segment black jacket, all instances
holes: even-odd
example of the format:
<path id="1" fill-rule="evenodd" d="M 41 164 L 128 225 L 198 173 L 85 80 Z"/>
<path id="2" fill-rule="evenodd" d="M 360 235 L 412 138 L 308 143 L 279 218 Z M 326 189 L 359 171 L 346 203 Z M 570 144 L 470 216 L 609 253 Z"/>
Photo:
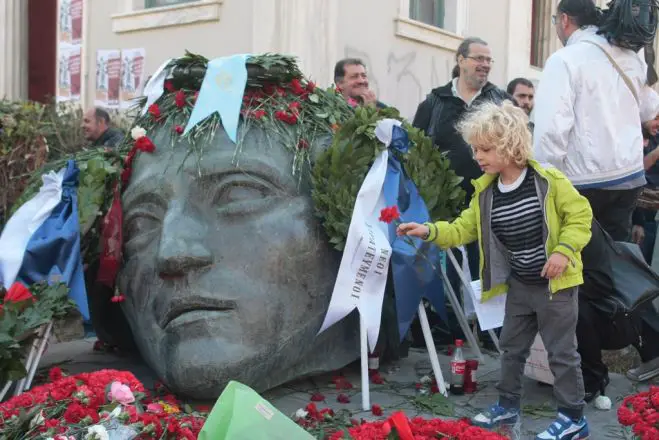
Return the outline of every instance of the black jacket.
<path id="1" fill-rule="evenodd" d="M 432 138 L 433 142 L 440 150 L 446 152 L 454 170 L 458 175 L 464 178 L 462 186 L 467 193 L 467 203 L 474 191 L 470 181 L 481 176 L 482 172 L 473 158 L 471 148 L 457 131 L 455 127 L 457 123 L 469 109 L 466 103 L 460 98 L 453 96 L 452 81 L 445 85 L 434 89 L 419 106 L 413 121 L 413 126 L 424 130 L 427 135 Z M 509 94 L 488 82 L 483 88 L 480 95 L 473 101 L 472 106 L 485 101 L 492 101 L 499 104 L 507 99 L 515 102 Z"/>
<path id="2" fill-rule="evenodd" d="M 106 147 L 115 148 L 119 146 L 123 140 L 125 135 L 122 131 L 116 128 L 111 127 L 106 130 L 97 140 L 92 143 L 91 147 Z"/>

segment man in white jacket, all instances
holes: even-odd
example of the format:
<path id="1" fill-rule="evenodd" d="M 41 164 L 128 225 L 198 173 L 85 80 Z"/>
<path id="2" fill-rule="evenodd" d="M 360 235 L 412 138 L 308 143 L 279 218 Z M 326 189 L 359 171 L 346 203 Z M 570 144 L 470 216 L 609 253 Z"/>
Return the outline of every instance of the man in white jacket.
<path id="1" fill-rule="evenodd" d="M 639 55 L 632 50 L 611 45 L 604 36 L 597 34 L 597 26 L 601 13 L 591 0 L 560 0 L 554 20 L 558 36 L 565 46 L 547 60 L 536 96 L 534 144 L 536 158 L 541 162 L 554 166 L 565 173 L 579 191 L 590 200 L 594 216 L 615 241 L 629 240 L 631 229 L 631 217 L 638 196 L 644 184 L 642 124 L 653 120 L 659 111 L 659 96 L 646 84 L 647 66 Z"/>

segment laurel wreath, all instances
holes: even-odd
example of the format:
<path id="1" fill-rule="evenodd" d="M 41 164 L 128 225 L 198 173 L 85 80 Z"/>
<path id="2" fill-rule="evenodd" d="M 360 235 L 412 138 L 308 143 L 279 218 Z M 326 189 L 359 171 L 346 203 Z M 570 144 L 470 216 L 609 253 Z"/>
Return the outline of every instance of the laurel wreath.
<path id="1" fill-rule="evenodd" d="M 463 179 L 455 174 L 446 155 L 433 146 L 432 141 L 420 130 L 413 127 L 402 118 L 397 110 L 393 108 L 378 109 L 371 107 L 361 107 L 356 109 L 354 117 L 343 124 L 336 133 L 331 146 L 317 158 L 312 173 L 313 190 L 312 195 L 316 215 L 320 218 L 330 242 L 339 252 L 344 249 L 354 206 L 358 192 L 372 164 L 380 152 L 386 148 L 376 137 L 375 131 L 378 121 L 389 117 L 402 121 L 403 127 L 408 133 L 411 148 L 407 154 L 395 153 L 402 164 L 404 171 L 416 185 L 428 209 L 431 219 L 436 220 L 451 220 L 458 214 L 464 203 L 465 191 L 459 186 Z"/>

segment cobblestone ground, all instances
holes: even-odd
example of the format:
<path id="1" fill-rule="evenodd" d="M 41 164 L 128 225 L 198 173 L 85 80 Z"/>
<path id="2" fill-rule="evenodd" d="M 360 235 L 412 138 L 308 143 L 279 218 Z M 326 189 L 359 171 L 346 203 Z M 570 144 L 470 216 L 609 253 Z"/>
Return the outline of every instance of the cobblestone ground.
<path id="1" fill-rule="evenodd" d="M 371 403 L 380 405 L 386 415 L 396 410 L 404 410 L 409 416 L 440 417 L 470 417 L 496 400 L 495 387 L 499 372 L 498 358 L 487 353 L 478 370 L 479 391 L 474 394 L 450 397 L 447 405 L 428 406 L 427 397 L 419 397 L 415 384 L 424 376 L 432 373 L 426 350 L 411 350 L 409 357 L 397 363 L 382 366 L 381 374 L 385 381 L 382 385 L 371 384 Z M 326 401 L 316 403 L 320 407 L 330 407 L 337 411 L 343 409 L 353 412 L 353 418 L 376 419 L 369 411 L 362 411 L 358 365 L 347 367 L 343 373 L 354 386 L 354 390 L 338 391 L 332 382 L 332 375 L 325 375 L 296 381 L 266 392 L 263 396 L 288 416 L 308 404 L 313 393 L 321 393 Z M 60 365 L 72 374 L 108 368 L 132 371 L 147 387 L 152 387 L 155 380 L 153 373 L 138 359 L 130 357 L 92 351 L 94 339 L 84 339 L 50 346 L 42 361 L 43 370 L 53 365 Z M 518 439 L 533 439 L 535 433 L 543 430 L 555 418 L 551 387 L 527 379 L 525 383 L 524 416 Z M 607 394 L 613 402 L 613 408 L 608 411 L 600 411 L 590 404 L 586 411 L 591 430 L 591 439 L 606 439 L 625 438 L 617 421 L 615 409 L 624 396 L 636 392 L 637 387 L 622 375 L 612 374 Z M 445 376 L 449 370 L 450 357 L 440 354 L 440 363 Z M 338 393 L 348 394 L 351 402 L 344 404 L 337 402 Z"/>

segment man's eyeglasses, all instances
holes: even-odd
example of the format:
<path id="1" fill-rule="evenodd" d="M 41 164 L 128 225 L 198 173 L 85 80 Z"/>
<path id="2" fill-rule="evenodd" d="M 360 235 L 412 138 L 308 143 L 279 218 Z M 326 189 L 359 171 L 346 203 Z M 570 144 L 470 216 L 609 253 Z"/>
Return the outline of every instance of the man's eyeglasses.
<path id="1" fill-rule="evenodd" d="M 551 17 L 551 21 L 553 25 L 555 25 L 557 21 L 557 15 L 552 15 Z"/>
<path id="2" fill-rule="evenodd" d="M 490 57 L 482 56 L 468 56 L 465 58 L 471 59 L 475 61 L 480 64 L 494 64 L 494 59 Z"/>

